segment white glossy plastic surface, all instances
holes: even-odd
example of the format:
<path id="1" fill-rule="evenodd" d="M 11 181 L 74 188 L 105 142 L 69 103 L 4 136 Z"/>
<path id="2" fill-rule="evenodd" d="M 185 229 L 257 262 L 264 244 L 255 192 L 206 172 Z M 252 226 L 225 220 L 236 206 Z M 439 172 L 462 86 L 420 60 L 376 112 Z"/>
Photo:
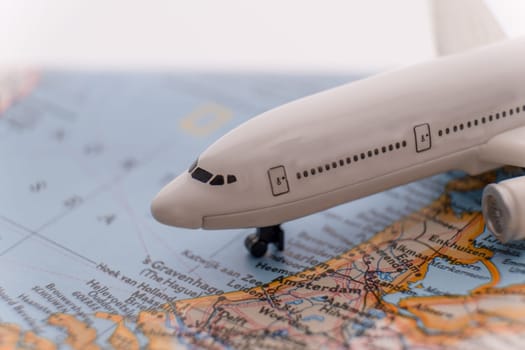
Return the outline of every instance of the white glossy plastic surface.
<path id="1" fill-rule="evenodd" d="M 525 214 L 524 210 L 525 192 L 525 177 L 501 181 L 499 184 L 492 184 L 486 187 L 484 191 L 482 203 L 483 213 L 488 228 L 500 241 L 505 242 L 520 239 L 525 239 Z"/>
<path id="2" fill-rule="evenodd" d="M 487 162 L 483 157 L 483 148 L 494 136 L 525 126 L 525 81 L 525 40 L 519 39 L 498 44 L 352 83 L 293 102 L 257 116 L 222 137 L 200 156 L 198 166 L 214 174 L 235 174 L 238 180 L 234 185 L 212 186 L 192 179 L 189 173 L 184 173 L 158 195 L 153 206 L 153 214 L 164 223 L 183 227 L 226 228 L 265 226 L 277 224 L 322 210 L 348 201 L 434 174 L 454 169 L 461 169 L 473 174 L 506 164 L 492 155 Z M 268 171 L 279 166 L 284 167 L 290 192 L 274 195 Z"/>
<path id="3" fill-rule="evenodd" d="M 464 51 L 473 48 L 504 40 L 506 36 L 499 24 L 495 19 L 486 5 L 479 0 L 431 0 L 433 19 L 434 31 L 437 52 L 441 55 L 446 55 Z"/>
<path id="4" fill-rule="evenodd" d="M 223 136 L 199 156 L 198 167 L 212 174 L 234 174 L 237 179 L 236 183 L 215 186 L 195 180 L 189 172 L 183 173 L 158 194 L 152 205 L 153 215 L 163 223 L 180 227 L 217 229 L 272 226 L 431 175 L 455 169 L 475 174 L 507 164 L 522 165 L 522 143 L 525 119 L 525 38 L 494 44 L 370 78 L 319 93 L 284 105 L 257 116 Z"/>

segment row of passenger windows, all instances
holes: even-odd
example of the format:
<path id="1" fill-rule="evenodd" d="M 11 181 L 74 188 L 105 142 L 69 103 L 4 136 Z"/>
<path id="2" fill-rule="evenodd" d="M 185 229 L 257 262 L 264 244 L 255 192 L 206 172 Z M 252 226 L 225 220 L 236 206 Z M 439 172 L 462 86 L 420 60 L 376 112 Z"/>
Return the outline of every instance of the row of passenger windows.
<path id="1" fill-rule="evenodd" d="M 501 113 L 497 113 L 493 115 L 489 115 L 488 117 L 477 118 L 471 121 L 464 123 L 457 124 L 450 128 L 440 129 L 438 132 L 438 136 L 442 137 L 442 136 L 451 134 L 452 133 L 456 133 L 467 129 L 498 120 L 506 118 L 507 116 L 511 116 L 519 114 L 521 112 L 525 112 L 525 105 L 521 106 L 523 107 L 518 107 L 510 109 L 507 111 L 502 111 Z"/>
<path id="2" fill-rule="evenodd" d="M 225 177 L 222 175 L 214 175 L 206 170 L 197 166 L 197 160 L 189 169 L 192 178 L 199 181 L 203 183 L 208 183 L 213 186 L 220 186 L 225 184 Z M 235 175 L 226 175 L 226 183 L 229 184 L 236 183 L 237 179 Z"/>
<path id="3" fill-rule="evenodd" d="M 407 143 L 404 139 L 402 142 L 398 142 L 372 150 L 344 158 L 312 168 L 309 170 L 305 170 L 301 172 L 297 172 L 296 175 L 297 179 L 301 179 L 305 178 L 326 172 L 339 167 L 343 167 L 352 164 L 352 162 L 356 163 L 361 160 L 369 158 L 397 150 L 407 147 Z"/>

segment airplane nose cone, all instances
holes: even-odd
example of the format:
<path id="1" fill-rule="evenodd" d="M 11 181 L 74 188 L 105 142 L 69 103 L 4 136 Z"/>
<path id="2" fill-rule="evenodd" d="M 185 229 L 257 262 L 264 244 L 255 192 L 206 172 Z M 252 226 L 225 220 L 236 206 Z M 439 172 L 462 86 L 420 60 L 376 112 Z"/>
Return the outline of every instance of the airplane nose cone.
<path id="1" fill-rule="evenodd" d="M 191 198 L 187 198 L 189 190 L 191 193 L 191 188 L 185 188 L 188 186 L 183 186 L 183 182 L 182 176 L 179 176 L 160 191 L 153 200 L 151 204 L 151 213 L 156 220 L 166 225 L 193 229 L 202 227 L 202 217 L 196 211 L 191 209 Z"/>

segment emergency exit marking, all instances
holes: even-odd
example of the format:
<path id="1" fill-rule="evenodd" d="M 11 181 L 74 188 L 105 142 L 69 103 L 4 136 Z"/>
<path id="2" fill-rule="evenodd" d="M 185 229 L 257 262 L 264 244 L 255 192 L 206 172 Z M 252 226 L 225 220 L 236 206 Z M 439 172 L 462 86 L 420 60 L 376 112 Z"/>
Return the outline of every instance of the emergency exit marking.
<path id="1" fill-rule="evenodd" d="M 274 196 L 278 196 L 289 192 L 289 187 L 285 169 L 284 166 L 280 166 L 271 168 L 268 172 L 270 183 L 272 188 L 272 192 Z"/>
<path id="2" fill-rule="evenodd" d="M 431 149 L 431 137 L 430 128 L 429 124 L 423 124 L 414 127 L 414 132 L 416 143 L 416 150 L 418 153 L 426 151 Z"/>

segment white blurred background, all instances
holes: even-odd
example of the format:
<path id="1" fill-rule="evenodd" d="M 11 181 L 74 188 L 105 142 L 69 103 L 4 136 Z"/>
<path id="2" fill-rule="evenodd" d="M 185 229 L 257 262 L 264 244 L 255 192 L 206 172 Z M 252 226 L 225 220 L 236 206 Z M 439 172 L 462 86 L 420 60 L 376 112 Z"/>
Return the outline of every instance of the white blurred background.
<path id="1" fill-rule="evenodd" d="M 33 66 L 80 68 L 139 69 L 244 70 L 297 72 L 308 71 L 333 72 L 378 70 L 413 63 L 432 57 L 433 53 L 427 4 L 425 0 L 269 0 L 261 1 L 237 0 L 152 0 L 148 1 L 128 0 L 96 0 L 82 1 L 60 0 L 0 0 L 0 65 Z M 525 34 L 525 0 L 487 0 L 510 37 Z"/>

